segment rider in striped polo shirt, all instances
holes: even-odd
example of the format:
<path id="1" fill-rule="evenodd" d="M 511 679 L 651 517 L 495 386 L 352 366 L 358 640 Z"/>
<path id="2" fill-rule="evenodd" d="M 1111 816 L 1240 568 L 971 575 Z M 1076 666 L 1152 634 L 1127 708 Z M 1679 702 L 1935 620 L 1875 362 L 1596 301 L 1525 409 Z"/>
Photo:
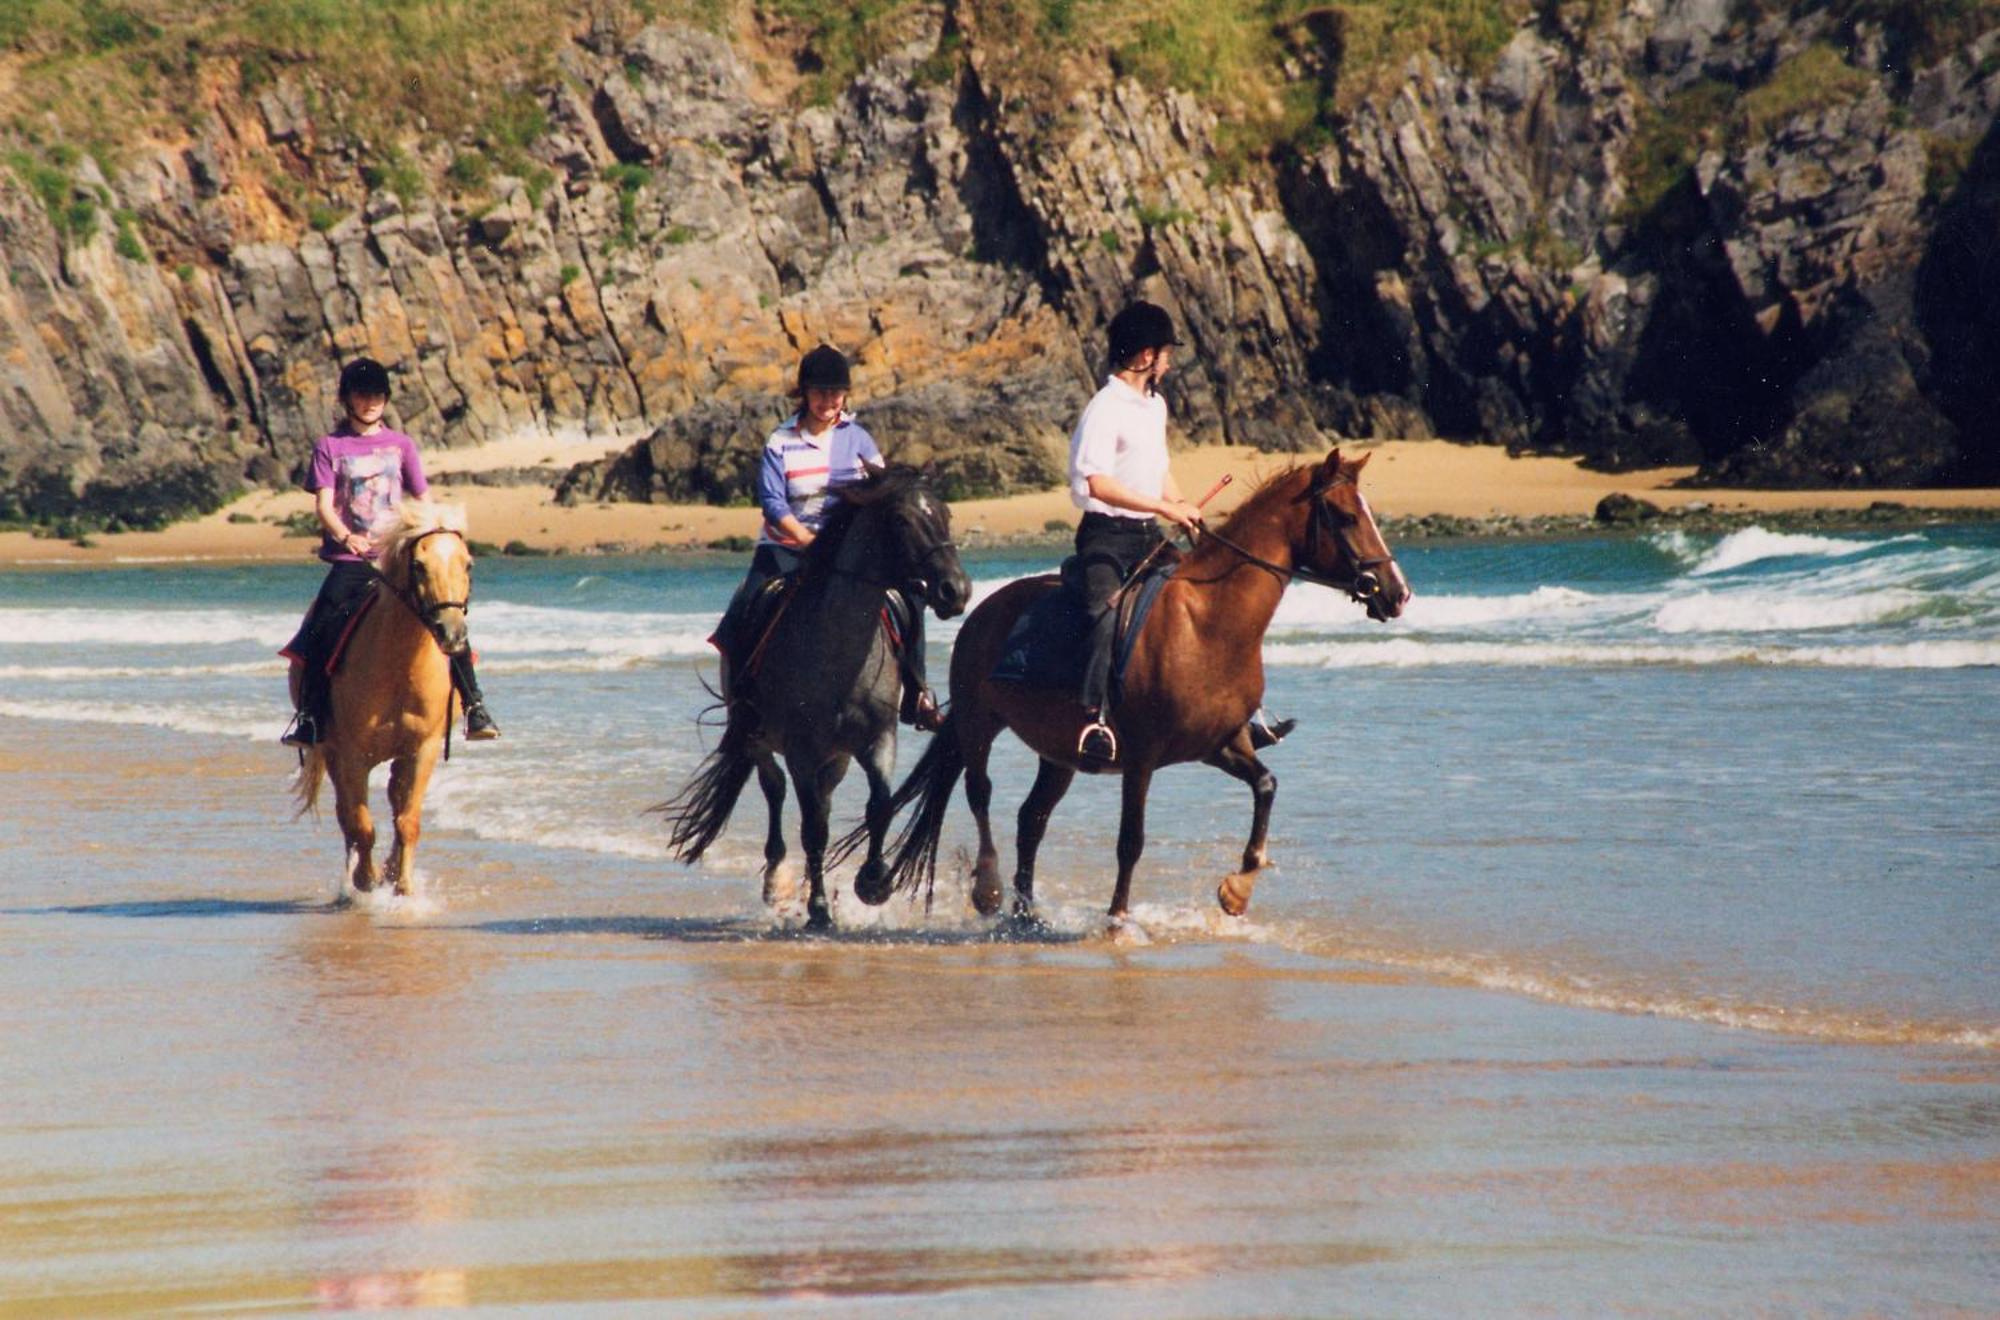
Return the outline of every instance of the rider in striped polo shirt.
<path id="1" fill-rule="evenodd" d="M 838 485 L 862 479 L 868 470 L 886 465 L 876 441 L 846 408 L 852 373 L 846 357 L 829 345 L 820 345 L 801 359 L 795 392 L 801 407 L 766 439 L 756 494 L 765 517 L 748 573 L 717 628 L 714 641 L 724 655 L 728 687 L 736 692 L 743 676 L 732 673 L 755 638 L 739 637 L 745 611 L 768 581 L 797 571 L 803 552 L 818 534 Z M 921 729 L 933 730 L 942 722 L 925 677 L 922 601 L 907 601 L 910 626 L 903 657 L 906 681 L 901 718 Z"/>

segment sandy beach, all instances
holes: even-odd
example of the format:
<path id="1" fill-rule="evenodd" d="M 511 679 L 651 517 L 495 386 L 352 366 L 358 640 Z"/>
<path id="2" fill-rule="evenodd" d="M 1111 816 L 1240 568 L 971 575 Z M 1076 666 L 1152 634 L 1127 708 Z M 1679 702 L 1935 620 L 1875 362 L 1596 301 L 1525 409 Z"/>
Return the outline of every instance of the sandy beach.
<path id="1" fill-rule="evenodd" d="M 1605 495 L 1621 491 L 1668 509 L 1699 503 L 1721 512 L 1782 512 L 1811 509 L 1861 510 L 1883 500 L 1919 509 L 2000 510 L 2000 489 L 1844 490 L 1786 491 L 1676 487 L 1695 470 L 1678 466 L 1614 474 L 1588 471 L 1571 459 L 1509 456 L 1502 448 L 1433 441 L 1379 441 L 1350 447 L 1373 455 L 1363 484 L 1375 509 L 1387 518 L 1588 516 Z M 758 518 L 752 508 L 620 503 L 560 507 L 551 498 L 552 477 L 563 466 L 604 456 L 620 442 L 558 444 L 543 437 L 425 455 L 438 497 L 466 505 L 473 538 L 501 547 L 516 540 L 541 551 L 580 552 L 609 548 L 632 551 L 698 548 L 718 539 L 755 534 Z M 293 560 L 310 556 L 317 544 L 312 538 L 285 535 L 282 521 L 312 508 L 305 492 L 257 491 L 210 515 L 159 531 L 91 536 L 89 545 L 17 532 L 0 532 L 0 564 Z M 971 543 L 1040 534 L 1052 523 L 1073 525 L 1076 514 L 1063 489 L 954 504 L 955 527 Z M 1210 508 L 1226 512 L 1264 477 L 1299 458 L 1234 446 L 1180 447 L 1173 457 L 1177 479 L 1190 495 L 1200 495 L 1226 474 L 1235 479 Z M 548 467 L 551 484 L 507 486 L 478 484 L 469 477 L 486 470 Z"/>

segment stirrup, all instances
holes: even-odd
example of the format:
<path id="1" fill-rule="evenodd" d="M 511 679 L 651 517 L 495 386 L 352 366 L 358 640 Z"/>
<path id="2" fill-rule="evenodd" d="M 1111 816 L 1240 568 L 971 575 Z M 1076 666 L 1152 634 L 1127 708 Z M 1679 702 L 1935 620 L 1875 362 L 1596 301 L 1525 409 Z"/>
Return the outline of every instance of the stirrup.
<path id="1" fill-rule="evenodd" d="M 318 744 L 322 739 L 313 716 L 299 710 L 280 738 L 281 745 L 302 749 L 308 749 Z"/>
<path id="2" fill-rule="evenodd" d="M 1088 767 L 1094 766 L 1101 767 L 1117 762 L 1119 752 L 1116 733 L 1100 716 L 1084 727 L 1079 735 L 1076 752 L 1078 759 Z"/>
<path id="3" fill-rule="evenodd" d="M 466 741 L 488 741 L 498 739 L 501 735 L 499 728 L 485 708 L 483 702 L 476 702 L 465 709 L 466 731 Z"/>

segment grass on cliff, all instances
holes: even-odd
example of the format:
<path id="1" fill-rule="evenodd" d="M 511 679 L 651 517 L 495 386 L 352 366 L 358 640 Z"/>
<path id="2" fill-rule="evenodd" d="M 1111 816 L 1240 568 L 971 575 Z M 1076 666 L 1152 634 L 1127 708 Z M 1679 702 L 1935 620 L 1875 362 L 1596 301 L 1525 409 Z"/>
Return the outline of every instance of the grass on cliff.
<path id="1" fill-rule="evenodd" d="M 728 34 L 751 20 L 788 29 L 800 47 L 808 99 L 827 100 L 888 47 L 923 0 L 233 0 L 192 7 L 183 0 L 0 0 L 0 75 L 0 123 L 18 139 L 63 141 L 113 158 L 134 139 L 178 137 L 282 80 L 307 90 L 312 120 L 361 140 L 454 129 L 488 111 L 497 93 L 553 83 L 557 50 L 589 30 L 629 33 L 646 22 L 678 19 Z M 1309 15 L 1330 15 L 1337 26 L 1342 95 L 1352 97 L 1391 80 L 1410 54 L 1429 49 L 1455 64 L 1479 60 L 1503 43 L 1532 0 L 1045 0 L 945 0 L 951 34 L 924 75 L 948 77 L 970 26 L 1027 62 L 1060 60 L 1079 52 L 1153 85 L 1179 87 L 1230 110 L 1277 122 L 1321 113 L 1311 99 L 1288 94 L 1280 64 L 1289 31 Z"/>
<path id="2" fill-rule="evenodd" d="M 1731 84 L 1705 79 L 1691 85 L 1648 113 L 1631 141 L 1626 156 L 1626 174 L 1630 184 L 1625 210 L 1634 216 L 1646 213 L 1691 174 L 1701 153 L 1713 149 L 1738 150 L 1765 140 L 1790 120 L 1856 101 L 1876 83 L 1870 75 L 1850 65 L 1831 47 L 1816 43 L 1776 68 L 1765 82 L 1746 91 Z"/>

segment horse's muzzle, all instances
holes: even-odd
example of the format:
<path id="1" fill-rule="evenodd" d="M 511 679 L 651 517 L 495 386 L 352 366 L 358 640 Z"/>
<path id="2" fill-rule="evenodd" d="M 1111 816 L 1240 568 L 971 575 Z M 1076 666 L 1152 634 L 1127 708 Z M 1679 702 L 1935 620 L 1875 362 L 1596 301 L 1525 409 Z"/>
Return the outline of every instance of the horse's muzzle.
<path id="1" fill-rule="evenodd" d="M 469 629 L 463 609 L 451 608 L 426 618 L 425 622 L 435 642 L 448 655 L 458 655 L 467 650 L 469 643 Z"/>
<path id="2" fill-rule="evenodd" d="M 971 596 L 971 583 L 963 572 L 956 570 L 940 577 L 930 584 L 926 597 L 927 602 L 940 619 L 950 619 L 963 612 Z"/>
<path id="3" fill-rule="evenodd" d="M 1365 572 L 1359 575 L 1353 590 L 1355 599 L 1364 604 L 1368 617 L 1379 622 L 1386 622 L 1399 616 L 1411 597 L 1412 591 L 1399 566 L 1392 560 L 1382 566 L 1383 573 Z"/>

